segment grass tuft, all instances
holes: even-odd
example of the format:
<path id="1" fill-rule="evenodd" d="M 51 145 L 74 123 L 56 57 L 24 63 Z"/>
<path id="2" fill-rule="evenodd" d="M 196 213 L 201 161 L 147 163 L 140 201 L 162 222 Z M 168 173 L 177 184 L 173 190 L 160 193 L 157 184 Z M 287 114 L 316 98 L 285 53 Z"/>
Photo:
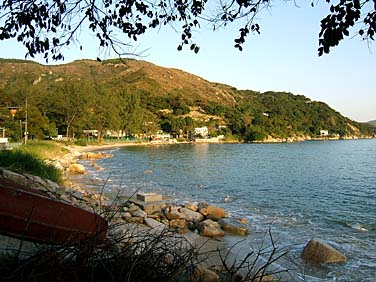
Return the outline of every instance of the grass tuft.
<path id="1" fill-rule="evenodd" d="M 28 173 L 34 175 L 39 176 L 45 179 L 48 179 L 55 182 L 60 182 L 62 177 L 62 173 L 56 168 L 52 165 L 45 164 L 43 161 L 31 153 L 18 150 L 12 151 L 0 151 L 0 166 L 8 169 L 14 171 L 22 173 Z"/>
<path id="2" fill-rule="evenodd" d="M 21 151 L 22 152 L 31 154 L 35 156 L 40 159 L 51 159 L 55 158 L 60 157 L 68 153 L 68 150 L 66 149 L 60 144 L 56 142 L 50 141 L 30 141 L 25 145 L 20 146 L 22 147 L 17 148 L 17 151 Z"/>

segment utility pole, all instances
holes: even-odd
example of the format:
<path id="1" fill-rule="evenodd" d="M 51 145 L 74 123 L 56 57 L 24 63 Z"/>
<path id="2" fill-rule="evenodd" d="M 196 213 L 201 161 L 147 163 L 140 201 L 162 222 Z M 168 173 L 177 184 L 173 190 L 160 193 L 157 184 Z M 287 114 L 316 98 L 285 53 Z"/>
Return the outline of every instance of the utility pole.
<path id="1" fill-rule="evenodd" d="M 25 146 L 27 144 L 28 136 L 28 99 L 26 96 L 25 101 L 25 119 L 24 136 L 24 142 Z"/>
<path id="2" fill-rule="evenodd" d="M 22 132 L 22 122 L 23 121 L 19 120 L 20 128 L 20 142 L 22 142 L 22 137 L 23 139 Z"/>

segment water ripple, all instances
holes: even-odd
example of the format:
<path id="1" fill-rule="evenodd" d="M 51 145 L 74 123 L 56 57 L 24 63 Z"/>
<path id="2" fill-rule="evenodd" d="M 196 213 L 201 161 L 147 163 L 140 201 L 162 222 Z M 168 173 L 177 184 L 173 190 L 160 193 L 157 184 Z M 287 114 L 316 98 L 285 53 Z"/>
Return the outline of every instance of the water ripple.
<path id="1" fill-rule="evenodd" d="M 106 169 L 95 173 L 95 177 L 105 180 L 111 171 L 112 187 L 119 185 L 120 178 L 126 190 L 157 191 L 180 201 L 200 201 L 205 200 L 221 206 L 234 215 L 248 219 L 251 231 L 248 242 L 258 242 L 269 227 L 282 245 L 290 248 L 292 256 L 299 262 L 300 254 L 306 242 L 313 237 L 324 239 L 335 245 L 349 257 L 349 261 L 343 265 L 333 265 L 317 268 L 305 269 L 309 276 L 308 281 L 376 281 L 376 151 L 376 140 L 355 140 L 353 141 L 319 142 L 308 142 L 292 144 L 264 144 L 186 145 L 151 147 L 128 147 L 112 151 L 114 158 L 98 160 L 98 164 Z M 146 169 L 154 173 L 145 174 Z"/>

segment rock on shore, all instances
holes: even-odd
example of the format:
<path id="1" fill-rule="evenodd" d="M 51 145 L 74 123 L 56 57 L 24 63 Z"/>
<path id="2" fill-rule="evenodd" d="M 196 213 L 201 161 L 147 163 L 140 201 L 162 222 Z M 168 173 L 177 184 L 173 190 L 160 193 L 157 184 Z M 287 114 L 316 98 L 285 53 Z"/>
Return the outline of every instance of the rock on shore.
<path id="1" fill-rule="evenodd" d="M 0 178 L 4 178 L 17 183 L 25 186 L 29 188 L 40 190 L 46 193 L 51 197 L 60 200 L 66 201 L 72 204 L 86 209 L 92 211 L 98 211 L 101 202 L 105 202 L 107 200 L 105 196 L 88 190 L 68 181 L 67 180 L 64 187 L 56 183 L 46 179 L 36 176 L 24 173 L 23 174 L 12 171 L 6 169 L 0 168 Z"/>
<path id="2" fill-rule="evenodd" d="M 142 222 L 152 228 L 162 228 L 162 224 L 166 228 L 181 234 L 185 234 L 190 230 L 206 237 L 216 237 L 225 235 L 225 231 L 237 235 L 247 236 L 248 232 L 248 226 L 242 223 L 238 220 L 229 218 L 222 218 L 228 216 L 222 208 L 206 203 L 193 204 L 189 203 L 183 206 L 179 206 L 168 203 L 164 201 L 140 201 L 136 194 L 136 198 L 127 198 L 121 203 L 120 213 L 117 219 L 127 222 Z M 222 220 L 222 224 L 218 224 L 218 220 Z M 107 207 L 111 209 L 114 207 Z"/>
<path id="3" fill-rule="evenodd" d="M 82 164 L 75 163 L 71 164 L 68 168 L 68 171 L 75 174 L 84 174 L 86 170 L 84 166 Z"/>
<path id="4" fill-rule="evenodd" d="M 77 162 L 78 159 L 90 161 L 92 166 L 94 166 L 98 170 L 104 169 L 100 167 L 94 162 L 99 159 L 108 158 L 112 157 L 112 155 L 99 152 L 87 152 L 85 151 L 81 152 L 80 149 L 68 147 L 67 148 L 70 152 L 63 157 L 50 160 L 45 160 L 46 163 L 54 166 L 61 171 L 67 171 L 74 174 L 84 174 L 86 171 L 85 167 Z"/>
<path id="5" fill-rule="evenodd" d="M 222 231 L 220 225 L 216 222 L 210 219 L 208 219 L 199 223 L 197 226 L 200 232 L 200 235 L 208 237 L 211 237 L 224 236 L 224 231 Z"/>
<path id="6" fill-rule="evenodd" d="M 342 254 L 338 251 L 332 247 L 325 243 L 319 240 L 315 239 L 314 239 L 310 241 L 309 241 L 305 247 L 302 254 L 302 258 L 308 262 L 319 263 L 333 263 L 346 262 L 347 260 L 346 256 Z"/>
<path id="7" fill-rule="evenodd" d="M 231 233 L 233 233 L 239 235 L 244 236 L 248 235 L 248 229 L 247 225 L 239 220 L 231 218 L 226 218 L 224 219 L 220 219 L 218 222 L 222 229 Z"/>

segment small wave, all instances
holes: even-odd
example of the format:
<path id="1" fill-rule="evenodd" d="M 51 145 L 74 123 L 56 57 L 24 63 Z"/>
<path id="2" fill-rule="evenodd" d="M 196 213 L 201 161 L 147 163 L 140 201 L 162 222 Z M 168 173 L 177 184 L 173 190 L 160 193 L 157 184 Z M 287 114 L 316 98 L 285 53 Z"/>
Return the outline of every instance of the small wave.
<path id="1" fill-rule="evenodd" d="M 349 228 L 364 232 L 368 232 L 370 230 L 367 228 L 363 225 L 359 223 L 357 223 L 345 222 L 344 226 L 349 227 Z"/>
<path id="2" fill-rule="evenodd" d="M 363 226 L 359 224 L 354 224 L 350 227 L 352 228 L 360 231 L 366 232 L 370 231 L 368 229 Z"/>
<path id="3" fill-rule="evenodd" d="M 223 201 L 225 203 L 231 203 L 237 200 L 238 198 L 239 197 L 229 195 L 225 195 L 227 196 L 224 196 Z"/>

